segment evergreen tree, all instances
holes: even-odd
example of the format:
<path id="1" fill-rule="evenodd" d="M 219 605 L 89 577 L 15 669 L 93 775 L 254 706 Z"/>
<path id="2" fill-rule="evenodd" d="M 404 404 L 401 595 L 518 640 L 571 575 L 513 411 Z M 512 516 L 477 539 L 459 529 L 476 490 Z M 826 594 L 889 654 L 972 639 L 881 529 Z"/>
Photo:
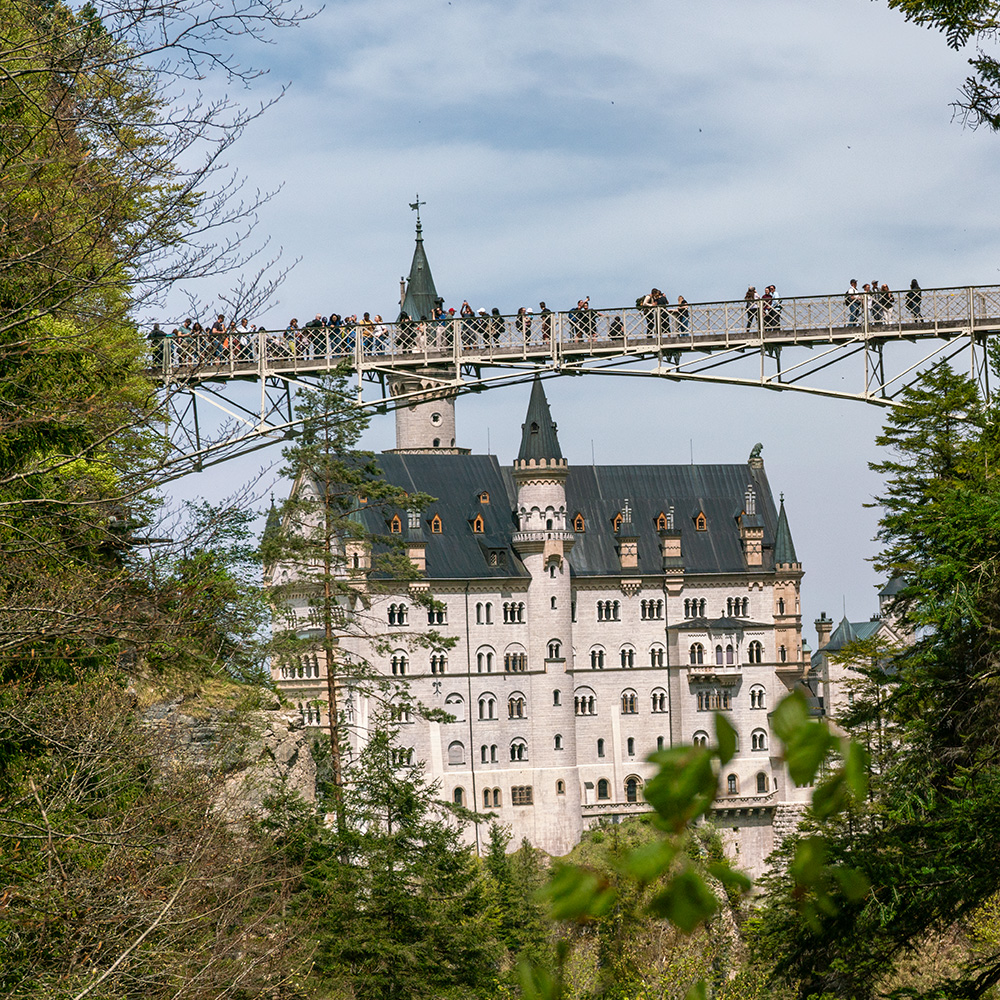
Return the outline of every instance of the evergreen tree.
<path id="1" fill-rule="evenodd" d="M 873 775 L 869 807 L 835 823 L 820 824 L 830 839 L 830 857 L 861 869 L 872 884 L 861 900 L 837 899 L 836 905 L 811 910 L 805 921 L 787 880 L 773 891 L 764 926 L 780 974 L 798 982 L 801 996 L 873 997 L 887 990 L 900 960 L 932 935 L 962 923 L 1000 893 L 1000 876 L 995 861 L 995 831 L 1000 825 L 1000 734 L 995 723 L 1000 711 L 1000 463 L 1000 407 L 980 398 L 971 379 L 940 364 L 903 397 L 904 406 L 893 410 L 878 443 L 895 454 L 872 467 L 886 477 L 879 536 L 883 546 L 875 564 L 888 578 L 899 578 L 903 585 L 890 611 L 916 634 L 913 644 L 878 652 L 863 669 L 872 698 L 858 698 L 847 724 L 859 732 L 888 731 L 891 744 Z M 970 954 L 966 963 L 941 973 L 936 983 L 915 992 L 942 997 L 979 997 L 1000 983 L 1000 952 Z"/>
<path id="2" fill-rule="evenodd" d="M 300 422 L 283 454 L 286 462 L 283 472 L 295 480 L 290 496 L 273 515 L 272 527 L 266 534 L 262 548 L 277 612 L 278 633 L 274 649 L 277 656 L 293 654 L 297 649 L 320 647 L 326 667 L 334 813 L 342 826 L 343 762 L 346 750 L 339 687 L 348 678 L 354 686 L 378 695 L 380 679 L 373 666 L 355 653 L 349 660 L 340 645 L 344 637 L 362 638 L 373 652 L 384 652 L 398 643 L 445 646 L 449 643 L 437 634 L 408 629 L 400 633 L 385 632 L 385 622 L 369 615 L 370 597 L 389 581 L 415 580 L 420 576 L 404 550 L 387 535 L 373 536 L 362 523 L 361 508 L 384 511 L 417 509 L 430 499 L 422 494 L 409 494 L 384 480 L 373 454 L 356 447 L 370 417 L 353 403 L 346 370 L 321 374 L 313 386 L 299 390 L 295 408 Z M 408 705 L 405 688 L 395 694 Z"/>
<path id="3" fill-rule="evenodd" d="M 316 969 L 323 977 L 349 986 L 357 1000 L 407 1000 L 418 997 L 467 996 L 488 986 L 495 977 L 501 948 L 492 933 L 484 900 L 484 878 L 481 865 L 461 839 L 459 818 L 453 808 L 437 799 L 438 786 L 425 780 L 422 764 L 413 763 L 398 748 L 398 726 L 384 713 L 369 734 L 355 762 L 347 770 L 348 781 L 343 792 L 346 820 L 342 831 L 328 830 L 309 847 L 308 886 L 318 910 Z"/>

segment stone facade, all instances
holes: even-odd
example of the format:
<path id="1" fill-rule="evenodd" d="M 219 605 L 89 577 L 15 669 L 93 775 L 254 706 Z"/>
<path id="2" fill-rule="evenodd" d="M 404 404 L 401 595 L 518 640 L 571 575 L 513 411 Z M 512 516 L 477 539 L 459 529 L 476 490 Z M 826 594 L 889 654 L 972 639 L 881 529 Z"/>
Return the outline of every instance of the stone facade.
<path id="1" fill-rule="evenodd" d="M 802 569 L 795 556 L 783 504 L 776 509 L 760 459 L 736 466 L 572 467 L 561 455 L 540 382 L 534 385 L 519 458 L 506 470 L 489 456 L 387 454 L 381 461 L 386 478 L 439 498 L 417 518 L 401 511 L 411 557 L 423 571 L 423 581 L 372 595 L 368 619 L 382 623 L 391 648 L 380 654 L 359 639 L 341 642 L 342 660 L 365 658 L 417 703 L 450 712 L 454 722 L 427 721 L 405 711 L 400 739 L 452 800 L 496 815 L 514 834 L 557 856 L 571 849 L 587 825 L 644 812 L 641 787 L 656 769 L 646 758 L 658 748 L 713 738 L 714 711 L 724 712 L 739 734 L 738 754 L 721 775 L 715 818 L 729 852 L 751 871 L 760 872 L 777 836 L 809 796 L 789 781 L 770 729 L 769 712 L 806 674 L 809 656 L 802 643 L 799 592 Z M 275 682 L 312 725 L 325 725 L 326 676 L 322 656 L 308 656 L 301 663 L 273 665 Z M 342 702 L 355 744 L 364 740 L 375 705 L 345 682 Z M 443 654 L 408 641 L 409 637 L 433 627 L 456 642 Z M 370 530 L 385 532 L 390 512 L 364 511 Z M 444 609 L 432 612 L 414 600 L 415 589 L 430 594 Z M 468 834 L 482 844 L 485 828 Z"/>

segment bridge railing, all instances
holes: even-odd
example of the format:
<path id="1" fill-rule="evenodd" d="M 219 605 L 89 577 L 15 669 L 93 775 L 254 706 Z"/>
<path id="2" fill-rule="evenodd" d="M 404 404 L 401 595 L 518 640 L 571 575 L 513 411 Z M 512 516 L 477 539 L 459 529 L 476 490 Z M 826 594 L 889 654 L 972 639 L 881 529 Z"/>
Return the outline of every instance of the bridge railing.
<path id="1" fill-rule="evenodd" d="M 164 374 L 205 378 L 213 374 L 248 375 L 270 369 L 314 371 L 343 360 L 361 368 L 412 368 L 415 363 L 439 364 L 570 357 L 583 355 L 668 353 L 686 350 L 752 347 L 769 341 L 786 343 L 937 335 L 962 328 L 1000 329 L 1000 285 L 921 290 L 917 299 L 906 289 L 892 292 L 891 309 L 873 294 L 821 296 L 695 303 L 653 308 L 580 309 L 546 314 L 451 316 L 433 320 L 265 331 L 187 334 L 153 343 L 153 369 Z"/>

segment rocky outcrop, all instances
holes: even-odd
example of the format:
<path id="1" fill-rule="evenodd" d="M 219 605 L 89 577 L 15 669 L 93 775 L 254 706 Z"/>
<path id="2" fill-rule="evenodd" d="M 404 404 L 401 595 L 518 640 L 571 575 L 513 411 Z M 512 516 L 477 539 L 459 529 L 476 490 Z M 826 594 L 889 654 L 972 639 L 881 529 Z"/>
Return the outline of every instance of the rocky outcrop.
<path id="1" fill-rule="evenodd" d="M 306 730 L 299 711 L 282 707 L 273 692 L 263 691 L 257 699 L 258 708 L 208 707 L 199 700 L 193 705 L 183 699 L 151 705 L 144 714 L 144 722 L 160 733 L 164 756 L 169 763 L 194 767 L 217 783 L 216 812 L 234 824 L 265 814 L 264 799 L 278 791 L 295 794 L 308 801 L 315 801 L 316 765 L 310 749 Z"/>

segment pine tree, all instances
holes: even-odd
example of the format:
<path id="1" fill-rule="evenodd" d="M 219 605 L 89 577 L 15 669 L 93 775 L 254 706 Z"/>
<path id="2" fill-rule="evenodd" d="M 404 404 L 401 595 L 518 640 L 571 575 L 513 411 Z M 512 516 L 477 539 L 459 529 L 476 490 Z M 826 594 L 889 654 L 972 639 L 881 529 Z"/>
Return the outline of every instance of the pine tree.
<path id="1" fill-rule="evenodd" d="M 311 848 L 312 868 L 309 877 L 311 892 L 320 904 L 318 914 L 316 968 L 323 977 L 349 985 L 358 1000 L 406 1000 L 417 997 L 467 996 L 488 985 L 495 976 L 501 949 L 492 932 L 484 902 L 484 875 L 479 861 L 461 839 L 461 819 L 449 804 L 437 800 L 438 786 L 425 780 L 422 764 L 412 762 L 398 747 L 398 725 L 384 712 L 370 733 L 355 762 L 348 769 L 343 798 L 346 818 L 342 831 L 331 831 Z"/>

